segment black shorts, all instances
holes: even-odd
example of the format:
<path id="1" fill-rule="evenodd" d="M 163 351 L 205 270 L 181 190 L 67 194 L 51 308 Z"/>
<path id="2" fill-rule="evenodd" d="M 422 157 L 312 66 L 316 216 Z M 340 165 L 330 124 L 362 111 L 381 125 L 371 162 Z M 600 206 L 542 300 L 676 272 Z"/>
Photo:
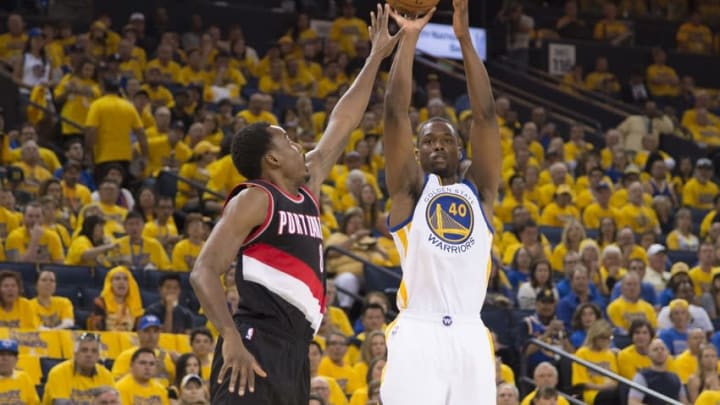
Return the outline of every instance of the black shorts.
<path id="1" fill-rule="evenodd" d="M 255 375 L 255 391 L 251 394 L 246 387 L 244 396 L 239 396 L 236 389 L 233 394 L 228 391 L 230 372 L 227 373 L 221 384 L 217 384 L 217 377 L 223 364 L 222 353 L 223 338 L 218 339 L 213 359 L 210 383 L 211 399 L 211 404 L 240 405 L 307 405 L 309 401 L 310 373 L 308 354 L 309 339 L 301 338 L 294 338 L 263 330 L 259 330 L 243 322 L 239 328 L 245 346 L 268 375 L 264 378 Z"/>

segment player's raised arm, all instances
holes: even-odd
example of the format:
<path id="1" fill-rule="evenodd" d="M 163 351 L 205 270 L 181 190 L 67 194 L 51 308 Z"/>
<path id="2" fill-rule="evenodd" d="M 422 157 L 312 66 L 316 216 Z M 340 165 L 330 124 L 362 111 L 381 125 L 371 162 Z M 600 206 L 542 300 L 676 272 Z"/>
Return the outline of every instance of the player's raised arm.
<path id="1" fill-rule="evenodd" d="M 476 185 L 484 203 L 486 213 L 490 216 L 493 204 L 497 196 L 501 173 L 502 156 L 500 142 L 500 134 L 496 119 L 494 100 L 490 80 L 486 69 L 472 43 L 469 29 L 468 0 L 453 0 L 454 11 L 453 20 L 454 31 L 460 43 L 466 74 L 466 80 L 472 114 L 472 118 L 469 139 L 472 154 L 471 163 L 468 173 L 470 178 Z"/>
<path id="2" fill-rule="evenodd" d="M 377 73 L 383 59 L 390 55 L 402 33 L 398 32 L 392 37 L 388 31 L 389 6 L 377 5 L 377 13 L 371 13 L 371 25 L 369 29 L 372 46 L 370 54 L 366 60 L 364 66 L 348 90 L 340 99 L 330 115 L 327 128 L 315 149 L 307 154 L 307 163 L 310 173 L 310 179 L 307 186 L 318 196 L 320 187 L 327 177 L 348 143 L 351 132 L 358 126 L 367 107 Z"/>
<path id="3" fill-rule="evenodd" d="M 266 216 L 270 202 L 265 192 L 254 188 L 249 188 L 242 191 L 228 202 L 219 221 L 215 226 L 199 255 L 190 276 L 191 285 L 207 317 L 217 328 L 224 340 L 222 349 L 224 361 L 218 379 L 219 384 L 230 372 L 229 390 L 234 393 L 237 388 L 238 395 L 243 395 L 247 386 L 251 393 L 254 389 L 255 373 L 265 378 L 265 373 L 252 355 L 245 348 L 228 308 L 220 278 L 229 269 L 239 250 L 251 230 L 262 224 Z"/>

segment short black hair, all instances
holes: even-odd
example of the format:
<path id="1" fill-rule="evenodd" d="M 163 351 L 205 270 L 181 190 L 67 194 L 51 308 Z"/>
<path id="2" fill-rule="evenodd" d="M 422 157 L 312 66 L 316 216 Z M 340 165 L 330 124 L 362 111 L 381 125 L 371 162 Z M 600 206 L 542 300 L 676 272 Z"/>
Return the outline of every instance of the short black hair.
<path id="1" fill-rule="evenodd" d="M 156 357 L 155 351 L 153 349 L 147 348 L 139 348 L 134 352 L 133 353 L 131 359 L 131 364 L 133 364 L 141 354 L 145 353 L 149 353 L 153 355 L 153 357 Z"/>
<path id="2" fill-rule="evenodd" d="M 161 276 L 158 282 L 158 287 L 162 287 L 167 281 L 174 280 L 178 282 L 178 284 L 182 285 L 180 275 L 176 273 L 167 272 Z"/>
<path id="3" fill-rule="evenodd" d="M 655 338 L 655 331 L 651 323 L 645 319 L 634 319 L 631 323 L 629 330 L 628 336 L 632 338 L 635 333 L 640 329 L 644 327 L 648 329 L 651 339 Z"/>
<path id="4" fill-rule="evenodd" d="M 268 130 L 270 124 L 266 122 L 259 122 L 247 126 L 234 136 L 231 147 L 231 154 L 233 162 L 239 173 L 250 180 L 260 178 L 262 170 L 261 162 L 265 154 L 270 150 L 272 143 L 272 139 Z"/>
<path id="5" fill-rule="evenodd" d="M 377 303 L 368 303 L 362 308 L 361 315 L 362 316 L 364 317 L 369 310 L 373 309 L 377 309 L 381 311 L 384 316 L 385 314 L 385 308 L 381 305 Z"/>
<path id="6" fill-rule="evenodd" d="M 196 337 L 196 336 L 201 335 L 203 335 L 209 337 L 211 341 L 215 341 L 214 340 L 213 336 L 209 329 L 205 328 L 196 328 L 191 331 L 190 338 L 190 343 L 192 343 Z"/>
<path id="7" fill-rule="evenodd" d="M 419 125 L 419 128 L 417 140 L 417 144 L 420 145 L 420 141 L 422 137 L 420 136 L 423 128 L 434 123 L 441 123 L 447 125 L 451 130 L 451 134 L 456 137 L 456 138 L 460 143 L 460 138 L 456 128 L 453 123 L 449 120 L 445 118 L 441 117 L 432 117 L 427 120 Z"/>
<path id="8" fill-rule="evenodd" d="M 125 223 L 132 219 L 139 219 L 143 222 L 145 222 L 145 219 L 143 215 L 139 212 L 135 211 L 129 211 L 126 216 L 124 221 Z"/>

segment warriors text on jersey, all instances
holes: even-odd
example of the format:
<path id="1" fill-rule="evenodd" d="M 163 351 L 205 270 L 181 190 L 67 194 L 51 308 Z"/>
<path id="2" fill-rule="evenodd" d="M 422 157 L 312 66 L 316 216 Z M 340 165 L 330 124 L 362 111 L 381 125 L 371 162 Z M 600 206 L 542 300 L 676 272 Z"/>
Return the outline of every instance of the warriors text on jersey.
<path id="1" fill-rule="evenodd" d="M 491 265 L 492 228 L 485 216 L 478 193 L 473 185 L 467 181 L 449 185 L 442 185 L 438 176 L 431 174 L 426 176 L 426 181 L 412 216 L 391 230 L 401 256 L 403 279 L 398 296 L 398 308 L 434 313 L 461 314 L 480 314 L 485 297 Z"/>
<path id="2" fill-rule="evenodd" d="M 268 212 L 262 225 L 253 230 L 238 253 L 236 283 L 241 300 L 236 316 L 252 320 L 258 326 L 265 325 L 270 328 L 297 336 L 312 335 L 318 330 L 324 313 L 324 281 L 322 235 L 319 208 L 314 196 L 307 188 L 302 187 L 297 196 L 291 196 L 269 182 L 254 180 L 239 185 L 227 199 L 231 198 L 245 188 L 255 187 L 267 193 L 269 199 Z"/>

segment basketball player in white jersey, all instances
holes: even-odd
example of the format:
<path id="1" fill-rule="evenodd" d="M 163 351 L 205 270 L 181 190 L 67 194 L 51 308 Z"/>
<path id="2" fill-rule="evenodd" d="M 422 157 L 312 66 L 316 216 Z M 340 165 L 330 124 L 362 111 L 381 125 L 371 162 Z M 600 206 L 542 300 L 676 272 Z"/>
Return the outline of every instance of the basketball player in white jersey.
<path id="1" fill-rule="evenodd" d="M 399 317 L 387 330 L 388 356 L 380 396 L 385 405 L 454 405 L 485 404 L 495 402 L 495 363 L 490 334 L 480 318 L 490 272 L 493 231 L 490 220 L 501 174 L 501 148 L 492 92 L 487 72 L 471 42 L 468 18 L 468 0 L 454 0 L 453 26 L 462 50 L 472 113 L 469 141 L 472 157 L 467 171 L 461 169 L 461 141 L 454 126 L 445 119 L 432 119 L 420 125 L 415 146 L 408 111 L 411 99 L 412 67 L 416 44 L 421 30 L 430 19 L 432 11 L 422 18 L 408 19 L 395 13 L 393 17 L 405 31 L 391 69 L 385 102 L 385 125 L 386 181 L 392 202 L 389 225 L 402 259 L 403 279 L 398 295 Z"/>

